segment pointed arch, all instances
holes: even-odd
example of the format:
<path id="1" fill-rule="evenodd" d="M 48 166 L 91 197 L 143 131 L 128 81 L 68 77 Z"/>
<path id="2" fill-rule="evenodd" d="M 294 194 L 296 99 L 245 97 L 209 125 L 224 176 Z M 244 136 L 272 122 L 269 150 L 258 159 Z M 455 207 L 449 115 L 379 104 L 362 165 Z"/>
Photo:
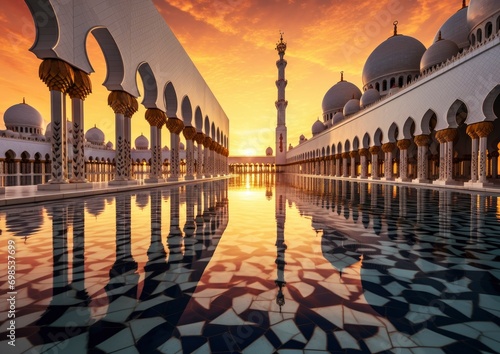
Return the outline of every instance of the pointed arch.
<path id="1" fill-rule="evenodd" d="M 447 114 L 446 119 L 449 128 L 456 128 L 462 123 L 466 120 L 468 113 L 468 109 L 465 103 L 462 100 L 458 99 L 449 107 Z"/>
<path id="2" fill-rule="evenodd" d="M 178 104 L 176 91 L 172 82 L 169 81 L 165 86 L 164 93 L 164 97 L 167 117 L 170 118 L 177 118 L 177 116 Z"/>
<path id="3" fill-rule="evenodd" d="M 350 145 L 351 147 L 350 141 L 347 139 L 344 144 L 344 151 L 347 152 L 351 151 Z"/>
<path id="4" fill-rule="evenodd" d="M 415 123 L 412 117 L 408 117 L 403 126 L 403 139 L 412 139 L 415 129 Z"/>
<path id="5" fill-rule="evenodd" d="M 500 117 L 500 85 L 497 85 L 486 97 L 483 103 L 483 112 L 487 120 L 493 120 Z"/>
<path id="6" fill-rule="evenodd" d="M 189 98 L 187 95 L 183 97 L 181 104 L 181 115 L 185 126 L 192 126 L 192 118 L 193 116 L 191 103 Z"/>
<path id="7" fill-rule="evenodd" d="M 379 128 L 378 127 L 374 134 L 374 146 L 381 146 L 381 143 L 383 139 L 383 134 L 381 129 Z"/>
<path id="8" fill-rule="evenodd" d="M 199 106 L 197 106 L 195 110 L 195 126 L 198 132 L 202 132 L 203 128 L 203 116 L 201 110 Z"/>
<path id="9" fill-rule="evenodd" d="M 365 148 L 365 149 L 370 147 L 371 141 L 370 135 L 368 133 L 364 133 L 366 134 L 363 136 L 362 145 L 363 143 L 363 148 Z"/>
<path id="10" fill-rule="evenodd" d="M 352 150 L 355 151 L 359 150 L 359 139 L 356 135 L 355 138 L 353 140 L 353 146 Z"/>
<path id="11" fill-rule="evenodd" d="M 388 142 L 393 143 L 394 143 L 398 140 L 399 130 L 399 129 L 396 123 L 394 121 L 389 128 L 388 133 Z"/>
<path id="12" fill-rule="evenodd" d="M 139 65 L 137 70 L 142 80 L 144 97 L 141 103 L 147 108 L 158 108 L 156 104 L 158 97 L 158 93 L 157 82 L 154 74 L 150 66 L 147 62 L 144 62 Z"/>
<path id="13" fill-rule="evenodd" d="M 431 109 L 429 109 L 424 115 L 422 118 L 420 126 L 421 130 L 421 134 L 428 135 L 430 134 L 432 129 L 433 129 L 432 124 L 432 122 L 436 120 L 437 116 L 435 112 Z"/>

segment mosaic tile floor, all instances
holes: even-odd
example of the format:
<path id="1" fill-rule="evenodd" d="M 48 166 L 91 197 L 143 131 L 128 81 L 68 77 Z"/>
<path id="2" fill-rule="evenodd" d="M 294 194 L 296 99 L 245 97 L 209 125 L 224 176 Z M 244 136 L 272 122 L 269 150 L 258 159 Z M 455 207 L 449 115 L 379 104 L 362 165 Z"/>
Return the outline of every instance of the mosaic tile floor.
<path id="1" fill-rule="evenodd" d="M 0 353 L 7 353 L 275 353 L 500 353 L 500 209 L 496 196 L 328 180 L 299 179 L 275 182 L 273 175 L 247 175 L 231 180 L 18 207 L 0 209 L 0 259 L 6 259 L 8 239 L 16 241 L 16 347 L 7 345 L 7 301 L 0 301 Z M 0 264 L 0 293 L 7 300 L 7 264 Z"/>

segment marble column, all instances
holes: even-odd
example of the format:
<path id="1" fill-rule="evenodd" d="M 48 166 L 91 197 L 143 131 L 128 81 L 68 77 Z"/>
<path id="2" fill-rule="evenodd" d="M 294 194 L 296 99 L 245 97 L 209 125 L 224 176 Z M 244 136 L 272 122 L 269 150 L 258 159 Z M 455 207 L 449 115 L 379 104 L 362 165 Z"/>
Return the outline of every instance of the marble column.
<path id="1" fill-rule="evenodd" d="M 397 142 L 397 146 L 400 151 L 399 174 L 399 178 L 397 178 L 397 181 L 402 182 L 406 182 L 410 180 L 408 177 L 408 149 L 411 144 L 411 140 L 407 139 L 402 139 Z"/>
<path id="2" fill-rule="evenodd" d="M 372 170 L 371 177 L 370 179 L 374 180 L 378 180 L 379 178 L 379 169 L 378 154 L 380 150 L 380 146 L 376 146 L 369 147 L 369 152 L 371 153 L 372 157 Z"/>
<path id="3" fill-rule="evenodd" d="M 340 177 L 341 173 L 341 161 L 342 155 L 343 154 L 339 153 L 335 155 L 335 175 L 336 177 Z"/>
<path id="4" fill-rule="evenodd" d="M 150 125 L 150 134 L 151 142 L 150 146 L 151 154 L 151 158 L 150 173 L 149 178 L 144 181 L 147 183 L 157 183 L 165 181 L 162 177 L 162 167 L 161 144 L 161 134 L 158 133 L 161 132 L 161 128 L 166 121 L 166 114 L 159 109 L 155 108 L 148 108 L 145 114 L 145 118 Z"/>
<path id="5" fill-rule="evenodd" d="M 395 144 L 391 142 L 382 145 L 382 149 L 384 153 L 384 177 L 383 179 L 387 181 L 392 181 L 394 180 L 393 171 L 393 151 L 395 147 Z"/>
<path id="6" fill-rule="evenodd" d="M 183 134 L 186 140 L 186 167 L 187 167 L 185 179 L 188 180 L 192 180 L 195 178 L 194 173 L 195 158 L 194 157 L 194 138 L 196 134 L 196 130 L 193 126 L 188 126 L 183 128 Z"/>
<path id="7" fill-rule="evenodd" d="M 478 178 L 478 182 L 484 185 L 488 182 L 486 178 L 486 172 L 487 152 L 486 154 L 487 146 L 487 138 L 489 134 L 493 131 L 494 127 L 493 122 L 481 122 L 475 124 L 476 128 L 475 131 L 479 139 L 479 145 Z"/>
<path id="8" fill-rule="evenodd" d="M 203 177 L 203 143 L 205 138 L 205 134 L 201 132 L 197 132 L 194 138 L 197 144 L 197 161 L 196 178 L 198 179 L 202 179 Z"/>
<path id="9" fill-rule="evenodd" d="M 126 169 L 125 167 L 126 179 L 129 180 L 133 180 L 132 173 L 132 167 L 133 163 L 131 157 L 131 120 L 133 115 L 138 109 L 138 102 L 134 97 L 130 97 L 131 100 L 130 105 L 126 110 L 124 116 L 124 144 L 123 144 L 125 151 L 124 150 L 125 163 Z"/>
<path id="10" fill-rule="evenodd" d="M 449 128 L 436 132 L 436 138 L 440 143 L 440 159 L 439 180 L 432 183 L 436 184 L 448 185 L 457 183 L 453 178 L 453 143 L 457 135 L 457 129 Z"/>
<path id="11" fill-rule="evenodd" d="M 170 133 L 171 140 L 170 161 L 170 166 L 171 172 L 168 181 L 179 181 L 180 177 L 180 160 L 179 156 L 180 144 L 180 138 L 179 134 L 183 131 L 184 127 L 183 121 L 175 117 L 167 119 L 166 125 Z"/>
<path id="12" fill-rule="evenodd" d="M 203 144 L 204 144 L 204 177 L 206 178 L 210 178 L 212 177 L 212 173 L 210 155 L 210 148 L 212 144 L 212 140 L 209 136 L 205 136 Z M 245 166 L 245 173 L 247 172 L 246 170 L 247 166 Z"/>
<path id="13" fill-rule="evenodd" d="M 489 157 L 491 160 L 491 175 L 493 179 L 497 179 L 498 177 L 498 158 L 500 155 L 498 151 L 492 151 L 490 152 L 489 153 Z"/>
<path id="14" fill-rule="evenodd" d="M 349 153 L 351 160 L 351 171 L 350 175 L 352 178 L 356 178 L 356 159 L 358 155 L 358 151 L 352 151 Z"/>
<path id="15" fill-rule="evenodd" d="M 471 164 L 471 178 L 468 183 L 468 184 L 472 184 L 477 182 L 478 178 L 477 174 L 478 170 L 478 165 L 477 167 L 478 159 L 478 136 L 475 131 L 476 126 L 474 124 L 472 125 L 467 126 L 466 132 L 470 137 L 472 139 Z"/>
<path id="16" fill-rule="evenodd" d="M 48 87 L 50 91 L 50 100 L 52 129 L 51 146 L 52 147 L 51 178 L 47 183 L 55 185 L 49 189 L 62 189 L 63 187 L 57 185 L 68 184 L 67 157 L 67 152 L 66 121 L 64 113 L 64 107 L 65 93 L 74 84 L 74 71 L 72 67 L 64 61 L 57 59 L 44 59 L 39 68 L 39 77 Z M 45 185 L 39 185 L 39 189 L 46 189 Z"/>
<path id="17" fill-rule="evenodd" d="M 359 177 L 360 179 L 364 179 L 368 178 L 368 163 L 367 159 L 370 154 L 369 149 L 367 148 L 363 148 L 359 150 L 360 160 L 361 169 L 361 173 Z"/>
<path id="18" fill-rule="evenodd" d="M 414 140 L 418 148 L 417 176 L 418 177 L 411 182 L 416 183 L 429 183 L 428 176 L 428 159 L 427 155 L 428 145 L 430 141 L 429 135 L 422 134 L 414 137 Z"/>
<path id="19" fill-rule="evenodd" d="M 346 152 L 342 153 L 342 177 L 349 177 L 348 162 L 348 158 L 350 157 L 349 152 Z"/>

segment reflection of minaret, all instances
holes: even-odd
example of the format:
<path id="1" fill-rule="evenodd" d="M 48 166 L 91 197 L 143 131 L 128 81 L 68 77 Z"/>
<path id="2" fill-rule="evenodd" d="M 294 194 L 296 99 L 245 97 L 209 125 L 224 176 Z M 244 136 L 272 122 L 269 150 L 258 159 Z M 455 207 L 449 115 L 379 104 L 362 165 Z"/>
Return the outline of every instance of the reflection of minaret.
<path id="1" fill-rule="evenodd" d="M 285 195 L 286 188 L 281 180 L 282 178 L 277 177 L 276 184 L 275 203 L 275 211 L 277 227 L 277 238 L 276 240 L 277 256 L 275 263 L 277 264 L 277 278 L 275 282 L 279 289 L 276 299 L 276 302 L 280 308 L 281 313 L 281 308 L 285 303 L 285 299 L 282 288 L 284 287 L 286 283 L 284 277 L 285 263 L 285 252 L 287 247 L 285 243 L 284 230 L 286 215 L 286 193 Z"/>
<path id="2" fill-rule="evenodd" d="M 287 47 L 285 42 L 283 42 L 283 33 L 280 33 L 280 41 L 276 47 L 280 58 L 276 63 L 278 70 L 278 80 L 275 82 L 278 89 L 278 98 L 275 103 L 277 110 L 276 146 L 276 161 L 275 159 L 276 167 L 276 172 L 284 172 L 284 165 L 286 162 L 287 136 L 286 119 L 286 108 L 288 103 L 285 99 L 285 88 L 287 84 L 287 80 L 285 80 L 285 69 L 288 62 L 283 58 Z"/>

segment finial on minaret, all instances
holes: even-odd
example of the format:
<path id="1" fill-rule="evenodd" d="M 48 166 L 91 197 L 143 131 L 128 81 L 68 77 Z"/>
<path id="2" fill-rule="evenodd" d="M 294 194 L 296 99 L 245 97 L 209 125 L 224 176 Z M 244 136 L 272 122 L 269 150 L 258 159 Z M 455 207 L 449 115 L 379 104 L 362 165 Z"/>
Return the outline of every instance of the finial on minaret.
<path id="1" fill-rule="evenodd" d="M 440 30 L 438 33 L 438 37 L 437 41 L 443 40 L 442 39 L 442 35 Z"/>
<path id="2" fill-rule="evenodd" d="M 462 3 L 462 8 L 465 8 L 466 6 L 466 0 L 463 0 Z"/>
<path id="3" fill-rule="evenodd" d="M 278 42 L 275 49 L 277 50 L 281 58 L 284 55 L 287 48 L 286 42 L 283 41 L 283 36 L 284 32 L 280 31 L 280 42 Z"/>
<path id="4" fill-rule="evenodd" d="M 343 76 L 344 72 L 342 71 L 340 71 L 341 76 L 341 80 L 339 81 L 344 81 Z"/>
<path id="5" fill-rule="evenodd" d="M 23 104 L 27 104 L 25 102 L 25 97 L 23 97 Z"/>
<path id="6" fill-rule="evenodd" d="M 394 28 L 394 36 L 397 36 L 397 28 L 398 22 L 397 20 L 393 22 Z"/>

